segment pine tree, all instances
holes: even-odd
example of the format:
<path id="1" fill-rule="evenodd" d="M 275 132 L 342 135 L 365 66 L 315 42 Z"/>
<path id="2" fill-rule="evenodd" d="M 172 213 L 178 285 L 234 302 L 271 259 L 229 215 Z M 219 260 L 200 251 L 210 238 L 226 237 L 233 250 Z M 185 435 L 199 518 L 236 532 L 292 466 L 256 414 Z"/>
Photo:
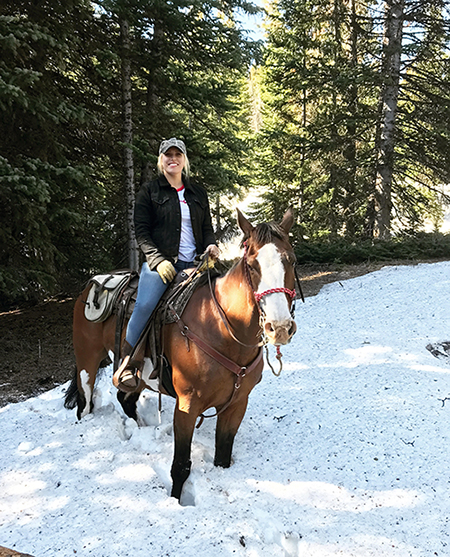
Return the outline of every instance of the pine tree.
<path id="1" fill-rule="evenodd" d="M 192 2 L 187 9 L 183 1 L 173 2 L 137 0 L 123 4 L 120 0 L 104 0 L 97 2 L 112 21 L 118 21 L 123 13 L 129 25 L 133 107 L 133 143 L 125 142 L 133 152 L 137 186 L 154 177 L 157 147 L 162 139 L 177 136 L 186 141 L 195 178 L 211 192 L 213 198 L 238 194 L 248 183 L 243 162 L 248 139 L 245 104 L 241 92 L 250 58 L 255 52 L 254 44 L 244 42 L 233 21 L 233 11 L 241 2 L 224 2 L 219 13 L 214 2 Z M 228 213 L 224 204 L 215 204 L 218 219 Z M 246 4 L 242 3 L 243 8 L 249 9 Z"/>
<path id="2" fill-rule="evenodd" d="M 260 135 L 261 181 L 268 178 L 272 186 L 258 210 L 266 215 L 273 215 L 288 203 L 298 207 L 300 236 L 344 235 L 351 239 L 364 235 L 388 238 L 393 228 L 418 228 L 429 210 L 436 207 L 436 196 L 444 183 L 448 183 L 448 159 L 442 155 L 448 147 L 448 117 L 449 95 L 448 62 L 449 26 L 445 16 L 447 4 L 432 0 L 426 2 L 389 0 L 383 11 L 378 3 L 369 4 L 353 0 L 280 0 L 270 5 L 264 91 L 265 115 Z"/>
<path id="3" fill-rule="evenodd" d="M 272 157 L 265 155 L 263 173 L 270 165 L 283 183 L 279 192 L 286 197 L 280 205 L 290 203 L 298 207 L 300 231 L 308 236 L 326 233 L 336 234 L 341 233 L 354 237 L 362 232 L 364 224 L 364 191 L 368 183 L 367 161 L 371 132 L 367 124 L 372 109 L 371 70 L 367 64 L 363 49 L 370 41 L 370 22 L 355 2 L 345 3 L 338 0 L 331 2 L 323 0 L 273 3 L 270 17 L 268 51 L 265 64 L 267 118 L 261 137 L 262 145 L 276 151 L 276 166 Z M 280 206 L 279 195 L 274 195 L 273 204 Z"/>
<path id="4" fill-rule="evenodd" d="M 377 134 L 376 153 L 375 209 L 377 217 L 375 223 L 375 236 L 385 240 L 390 238 L 391 232 L 392 190 L 392 183 L 394 171 L 394 157 L 396 120 L 398 109 L 398 99 L 400 84 L 400 73 L 405 4 L 404 0 L 386 0 L 385 5 L 384 36 L 383 44 L 381 77 L 382 83 L 380 95 L 380 117 L 378 124 L 379 130 Z"/>
<path id="5" fill-rule="evenodd" d="M 81 229 L 90 236 L 86 220 L 97 220 L 86 214 L 101 194 L 91 164 L 93 158 L 100 155 L 95 147 L 98 137 L 93 106 L 98 106 L 98 80 L 89 45 L 94 49 L 98 26 L 89 2 L 82 0 L 75 0 L 68 6 L 44 1 L 37 4 L 22 1 L 4 2 L 0 10 L 0 38 L 2 52 L 0 70 L 0 118 L 2 133 L 0 139 L 0 201 L 5 210 L 1 212 L 0 289 L 3 301 L 35 299 L 47 292 L 59 290 L 67 277 L 73 277 L 72 270 L 91 265 L 92 245 L 88 246 L 84 233 L 77 234 Z M 95 156 L 89 151 L 94 148 Z"/>
<path id="6" fill-rule="evenodd" d="M 196 180 L 205 185 L 212 195 L 222 233 L 228 228 L 223 218 L 232 219 L 221 198 L 237 194 L 249 181 L 242 161 L 248 145 L 247 108 L 242 92 L 247 68 L 256 51 L 254 45 L 243 40 L 233 21 L 235 8 L 253 9 L 243 1 L 221 2 L 219 12 L 216 2 L 195 2 L 188 5 L 183 1 L 117 0 L 71 0 L 63 5 L 46 0 L 36 3 L 6 0 L 0 9 L 0 41 L 2 52 L 0 67 L 0 122 L 4 132 L 0 139 L 0 202 L 5 208 L 0 217 L 0 289 L 3 305 L 36 299 L 63 290 L 69 281 L 85 280 L 93 273 L 127 265 L 133 197 L 136 186 L 154 174 L 157 148 L 161 139 L 176 135 L 186 139 Z M 121 24 L 128 23 L 128 33 L 120 35 Z M 128 203 L 123 185 L 128 174 Z M 123 123 L 127 113 L 127 132 L 124 136 Z M 122 151 L 127 154 L 125 166 Z"/>

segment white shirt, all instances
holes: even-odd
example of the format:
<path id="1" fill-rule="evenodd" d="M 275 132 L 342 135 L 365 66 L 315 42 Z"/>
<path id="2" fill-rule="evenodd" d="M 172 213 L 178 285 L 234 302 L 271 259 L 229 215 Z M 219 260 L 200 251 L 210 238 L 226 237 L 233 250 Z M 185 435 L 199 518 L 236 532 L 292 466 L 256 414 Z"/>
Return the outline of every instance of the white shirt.
<path id="1" fill-rule="evenodd" d="M 185 189 L 184 185 L 179 189 L 177 189 L 181 211 L 181 228 L 180 243 L 178 257 L 179 260 L 189 262 L 193 261 L 196 254 L 196 246 L 191 221 L 190 209 L 185 199 Z"/>

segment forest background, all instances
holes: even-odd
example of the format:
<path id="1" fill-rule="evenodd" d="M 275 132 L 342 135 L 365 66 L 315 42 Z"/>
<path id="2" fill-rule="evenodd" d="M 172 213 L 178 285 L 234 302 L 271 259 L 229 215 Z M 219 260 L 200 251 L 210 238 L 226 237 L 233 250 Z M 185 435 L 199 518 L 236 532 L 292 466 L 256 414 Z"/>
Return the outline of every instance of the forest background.
<path id="1" fill-rule="evenodd" d="M 0 13 L 0 310 L 36 302 L 52 295 L 76 291 L 92 274 L 140 264 L 131 222 L 136 189 L 155 174 L 157 148 L 162 139 L 177 136 L 186 140 L 195 181 L 207 187 L 218 240 L 227 240 L 236 229 L 234 207 L 252 187 L 258 198 L 248 213 L 255 219 L 279 219 L 289 205 L 297 210 L 293 241 L 299 262 L 357 262 L 367 259 L 450 257 L 450 237 L 439 232 L 450 185 L 450 121 L 449 2 L 440 0 L 389 0 L 383 3 L 357 0 L 269 0 L 262 7 L 244 1 L 76 0 L 3 0 Z M 254 41 L 244 30 L 242 20 L 263 10 L 265 41 Z M 424 232 L 426 222 L 435 231 Z"/>

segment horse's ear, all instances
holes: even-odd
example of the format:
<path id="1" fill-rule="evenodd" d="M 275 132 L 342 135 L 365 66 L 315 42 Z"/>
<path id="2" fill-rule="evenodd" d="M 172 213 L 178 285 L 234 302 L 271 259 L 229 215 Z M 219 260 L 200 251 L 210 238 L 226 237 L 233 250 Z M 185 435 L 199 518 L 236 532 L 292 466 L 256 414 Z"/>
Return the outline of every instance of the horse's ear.
<path id="1" fill-rule="evenodd" d="M 254 228 L 253 226 L 246 218 L 237 207 L 237 211 L 238 221 L 239 226 L 244 233 L 246 237 L 250 236 L 251 233 Z"/>
<path id="2" fill-rule="evenodd" d="M 289 207 L 287 211 L 285 213 L 280 223 L 280 227 L 287 233 L 289 233 L 294 221 L 294 212 L 292 208 L 293 207 Z"/>

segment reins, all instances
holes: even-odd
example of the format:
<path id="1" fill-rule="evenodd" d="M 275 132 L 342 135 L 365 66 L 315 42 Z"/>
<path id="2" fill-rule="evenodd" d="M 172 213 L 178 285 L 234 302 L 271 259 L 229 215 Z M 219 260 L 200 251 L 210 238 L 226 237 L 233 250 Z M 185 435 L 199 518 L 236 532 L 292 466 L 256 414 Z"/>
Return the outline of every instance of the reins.
<path id="1" fill-rule="evenodd" d="M 183 336 L 193 342 L 203 351 L 235 375 L 235 381 L 233 390 L 229 399 L 221 409 L 212 414 L 206 415 L 201 413 L 199 422 L 195 428 L 199 428 L 202 424 L 205 418 L 209 418 L 216 417 L 226 410 L 231 404 L 238 389 L 240 388 L 243 378 L 257 367 L 263 358 L 263 351 L 261 347 L 255 359 L 248 366 L 240 366 L 230 359 L 213 348 L 187 327 L 180 317 L 177 321 L 177 323 Z M 189 352 L 189 347 L 187 342 L 188 350 Z"/>
<path id="2" fill-rule="evenodd" d="M 201 414 L 197 429 L 201 426 L 205 418 L 217 417 L 231 405 L 237 391 L 240 387 L 243 378 L 258 366 L 263 358 L 263 345 L 266 350 L 266 361 L 273 374 L 279 376 L 282 370 L 282 356 L 279 345 L 276 346 L 277 353 L 276 357 L 279 362 L 279 371 L 275 371 L 269 359 L 268 340 L 264 330 L 264 312 L 260 304 L 261 300 L 266 296 L 273 293 L 285 293 L 294 304 L 291 311 L 292 317 L 295 306 L 296 290 L 292 290 L 285 287 L 279 287 L 266 290 L 258 294 L 253 287 L 247 259 L 248 246 L 245 240 L 244 245 L 243 263 L 245 276 L 254 298 L 259 315 L 261 340 L 256 344 L 246 344 L 238 339 L 232 329 L 232 325 L 217 299 L 214 286 L 211 277 L 209 262 L 209 254 L 205 254 L 203 261 L 206 261 L 206 267 L 208 275 L 208 281 L 211 297 L 223 324 L 233 340 L 242 346 L 249 348 L 260 348 L 254 360 L 246 366 L 240 366 L 226 356 L 222 354 L 202 339 L 187 326 L 179 315 L 169 305 L 182 335 L 186 340 L 187 351 L 189 351 L 189 341 L 193 342 L 204 352 L 235 375 L 235 381 L 233 391 L 226 404 L 214 413 L 209 415 Z M 295 277 L 298 285 L 301 298 L 304 302 L 302 289 L 294 266 Z"/>
<path id="3" fill-rule="evenodd" d="M 264 342 L 263 338 L 256 344 L 251 345 L 244 343 L 237 338 L 232 330 L 232 326 L 225 312 L 222 307 L 218 301 L 215 293 L 215 289 L 212 283 L 209 266 L 208 269 L 208 280 L 211 296 L 221 319 L 226 329 L 230 335 L 236 342 L 242 346 L 250 348 L 254 348 L 264 346 L 265 342 Z M 261 328 L 261 338 L 263 332 Z"/>

